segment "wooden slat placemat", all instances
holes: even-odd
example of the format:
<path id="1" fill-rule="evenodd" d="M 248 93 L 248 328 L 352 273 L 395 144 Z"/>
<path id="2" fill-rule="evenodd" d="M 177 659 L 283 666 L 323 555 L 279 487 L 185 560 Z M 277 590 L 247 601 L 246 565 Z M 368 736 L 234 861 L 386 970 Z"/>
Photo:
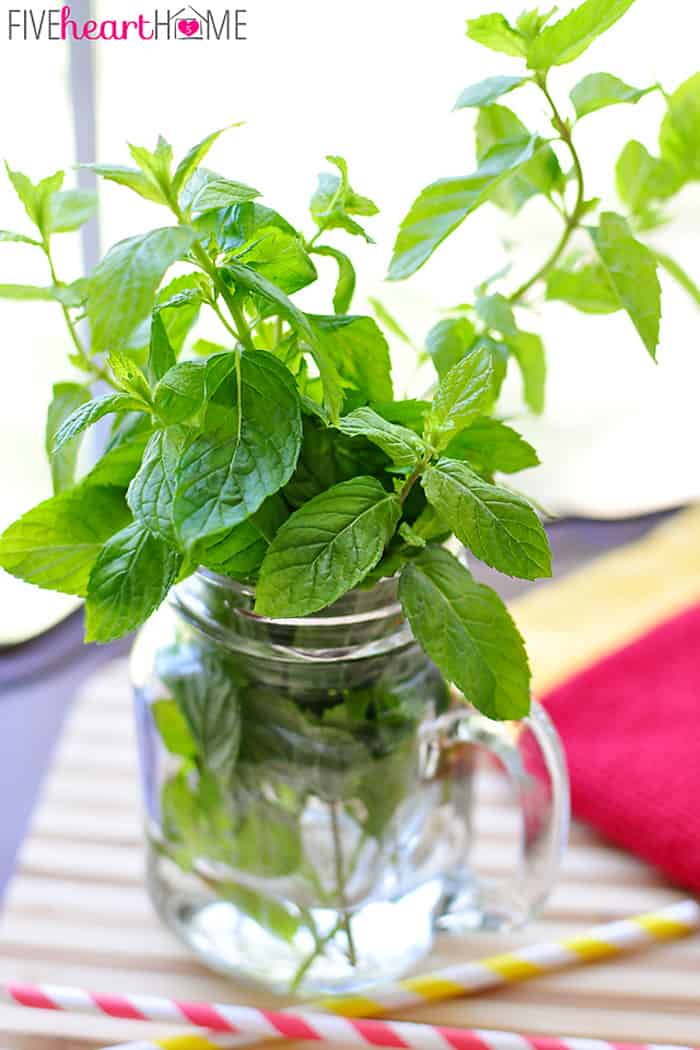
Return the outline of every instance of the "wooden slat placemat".
<path id="1" fill-rule="evenodd" d="M 101 992 L 137 992 L 168 996 L 271 1004 L 271 1000 L 206 971 L 154 917 L 142 884 L 142 851 L 136 759 L 126 663 L 121 660 L 96 674 L 85 687 L 60 744 L 0 922 L 0 979 L 84 985 Z M 620 959 L 545 977 L 469 999 L 422 1007 L 404 1015 L 414 1019 L 477 1027 L 505 1028 L 540 1034 L 591 1036 L 617 1041 L 700 1044 L 700 935 Z M 641 630 L 652 622 L 650 603 L 668 613 L 700 597 L 700 571 L 691 586 L 683 571 L 684 543 L 697 556 L 700 517 L 697 511 L 662 529 L 656 538 L 605 559 L 605 572 L 595 567 L 520 602 L 515 612 L 536 654 L 547 656 L 534 666 L 541 683 L 562 677 L 567 657 L 575 667 L 584 657 L 581 641 L 555 658 L 545 639 L 550 630 L 558 647 L 584 611 L 593 610 L 591 572 L 601 588 L 612 578 L 627 582 L 635 594 L 633 614 L 618 590 L 607 589 L 607 600 L 583 621 L 589 650 L 596 653 L 614 638 L 634 636 L 634 616 Z M 669 904 L 684 897 L 643 862 L 602 842 L 592 831 L 575 824 L 562 876 L 542 918 L 514 936 L 476 935 L 467 939 L 440 938 L 429 961 L 430 968 L 580 931 L 591 925 Z M 127 1039 L 169 1034 L 167 1027 L 5 1007 L 0 1007 L 0 1047 L 6 1050 L 84 1050 Z M 498 778 L 484 777 L 478 819 L 480 864 L 494 873 L 508 869 L 519 821 Z M 664 595 L 651 591 L 645 604 L 629 568 L 642 558 L 646 569 L 655 558 L 666 561 L 673 550 L 674 566 L 667 564 Z"/>

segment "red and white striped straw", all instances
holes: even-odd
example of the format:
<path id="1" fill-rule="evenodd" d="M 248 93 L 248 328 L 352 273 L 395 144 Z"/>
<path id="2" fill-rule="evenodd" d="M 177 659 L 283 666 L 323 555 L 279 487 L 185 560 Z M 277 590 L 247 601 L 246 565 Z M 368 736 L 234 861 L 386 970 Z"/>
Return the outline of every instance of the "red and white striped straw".
<path id="1" fill-rule="evenodd" d="M 218 1050 L 238 1043 L 229 1036 L 253 1037 L 260 1040 L 302 1040 L 356 1047 L 372 1046 L 408 1050 L 556 1050 L 648 1050 L 641 1047 L 588 1039 L 530 1036 L 495 1031 L 463 1029 L 443 1026 L 375 1019 L 351 1018 L 311 1011 L 274 1011 L 244 1006 L 218 1005 L 134 995 L 128 997 L 106 996 L 52 986 L 37 987 L 12 984 L 3 989 L 11 1000 L 25 1006 L 105 1014 L 118 1018 L 192 1024 L 209 1030 L 206 1036 L 194 1035 L 126 1044 L 130 1050 L 165 1050 L 174 1046 L 182 1050 Z M 649 1050 L 672 1050 L 651 1043 Z M 218 1039 L 215 1033 L 226 1034 L 224 1039 Z"/>

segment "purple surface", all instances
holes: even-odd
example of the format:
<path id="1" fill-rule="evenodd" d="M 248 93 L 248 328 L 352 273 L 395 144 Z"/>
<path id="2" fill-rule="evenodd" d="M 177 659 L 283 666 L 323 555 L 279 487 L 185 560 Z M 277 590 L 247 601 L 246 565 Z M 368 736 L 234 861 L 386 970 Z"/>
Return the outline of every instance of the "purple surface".
<path id="1" fill-rule="evenodd" d="M 11 876 L 17 849 L 23 837 L 57 738 L 72 699 L 80 685 L 95 668 L 128 650 L 128 641 L 102 647 L 82 645 L 82 613 L 71 616 L 41 638 L 0 652 L 0 799 L 4 800 L 0 824 L 0 894 Z M 554 557 L 554 576 L 560 578 L 605 551 L 642 537 L 668 515 L 662 514 L 618 522 L 598 522 L 576 519 L 553 523 L 548 529 Z M 527 583 L 502 577 L 483 566 L 475 565 L 474 575 L 493 586 L 505 597 L 510 599 L 533 587 L 546 586 L 546 582 Z"/>

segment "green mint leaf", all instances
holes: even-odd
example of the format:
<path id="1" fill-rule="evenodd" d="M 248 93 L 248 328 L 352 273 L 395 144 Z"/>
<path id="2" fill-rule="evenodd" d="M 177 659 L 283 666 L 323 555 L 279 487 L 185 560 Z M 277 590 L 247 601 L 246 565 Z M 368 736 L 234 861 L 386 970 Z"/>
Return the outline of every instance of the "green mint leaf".
<path id="1" fill-rule="evenodd" d="M 578 119 L 604 108 L 618 104 L 635 104 L 643 97 L 656 88 L 654 86 L 644 89 L 634 88 L 615 76 L 607 73 L 588 74 L 574 86 L 570 93 L 570 97 Z"/>
<path id="2" fill-rule="evenodd" d="M 210 134 L 190 149 L 177 166 L 172 182 L 173 193 L 177 197 L 196 169 L 205 158 L 213 145 L 224 132 L 233 128 L 241 126 L 240 122 L 220 129 Z"/>
<path id="3" fill-rule="evenodd" d="M 419 435 L 423 434 L 425 418 L 431 407 L 431 402 L 413 399 L 407 399 L 399 401 L 383 402 L 372 402 L 371 407 L 388 422 L 409 428 Z"/>
<path id="4" fill-rule="evenodd" d="M 168 204 L 167 199 L 158 185 L 154 184 L 151 179 L 137 169 L 124 166 L 99 164 L 88 164 L 84 166 L 102 178 L 128 188 L 135 192 L 140 196 L 152 202 L 164 205 Z"/>
<path id="5" fill-rule="evenodd" d="M 666 200 L 678 192 L 683 182 L 683 176 L 679 169 L 666 160 L 652 156 L 642 143 L 632 140 L 625 145 L 616 164 L 616 184 L 619 197 L 634 216 L 643 215 L 654 202 Z"/>
<path id="6" fill-rule="evenodd" d="M 521 33 L 514 29 L 503 15 L 499 13 L 494 13 L 481 16 L 467 21 L 467 36 L 476 42 L 492 50 L 515 57 L 526 57 L 526 42 Z"/>
<path id="7" fill-rule="evenodd" d="M 700 136 L 700 73 L 696 73 L 681 85 L 668 100 L 668 110 L 661 126 L 659 137 L 662 158 L 678 169 L 686 180 L 700 180 L 700 151 L 697 146 Z"/>
<path id="8" fill-rule="evenodd" d="M 156 432 L 151 438 L 145 450 L 141 467 L 131 482 L 127 494 L 127 501 L 136 522 L 140 523 L 155 536 L 175 546 L 176 542 L 173 520 L 173 507 L 178 463 L 186 442 L 186 433 L 181 427 L 173 426 Z"/>
<path id="9" fill-rule="evenodd" d="M 124 423 L 129 425 L 122 431 L 118 430 L 102 456 L 81 481 L 81 486 L 98 485 L 111 485 L 126 489 L 138 471 L 141 465 L 146 446 L 151 436 L 150 421 L 149 417 L 140 414 L 135 418 L 125 417 Z"/>
<path id="10" fill-rule="evenodd" d="M 90 571 L 105 541 L 128 521 L 128 512 L 121 491 L 110 487 L 81 487 L 58 494 L 33 508 L 6 530 L 0 539 L 0 565 L 14 576 L 43 588 L 81 596 L 86 593 Z"/>
<path id="11" fill-rule="evenodd" d="M 253 238 L 234 250 L 233 257 L 237 262 L 252 269 L 276 285 L 288 296 L 316 281 L 318 275 L 314 265 L 298 236 L 272 226 L 260 228 Z"/>
<path id="12" fill-rule="evenodd" d="M 441 320 L 431 329 L 426 338 L 426 348 L 431 357 L 439 377 L 443 378 L 452 367 L 465 356 L 472 346 L 476 338 L 476 330 L 473 324 L 466 318 L 458 318 Z"/>
<path id="13" fill-rule="evenodd" d="M 139 323 L 150 315 L 157 290 L 167 270 L 187 253 L 194 239 L 194 232 L 188 228 L 172 227 L 155 230 L 147 234 L 126 239 L 113 246 L 95 269 L 89 280 L 88 315 L 91 328 L 93 353 L 119 348 L 123 345 Z"/>
<path id="14" fill-rule="evenodd" d="M 73 232 L 85 224 L 96 213 L 98 202 L 97 194 L 93 191 L 76 189 L 66 191 L 56 192 L 51 195 L 48 206 L 47 232 L 52 233 Z"/>
<path id="15" fill-rule="evenodd" d="M 551 576 L 551 557 L 545 532 L 536 514 L 526 501 L 505 489 L 485 482 L 463 462 L 443 458 L 423 475 L 423 488 L 429 501 L 462 542 L 481 560 L 504 574 L 524 579 L 534 579 Z"/>
<path id="16" fill-rule="evenodd" d="M 356 286 L 356 273 L 352 262 L 344 253 L 332 247 L 321 245 L 313 247 L 313 254 L 333 258 L 337 264 L 338 270 L 338 278 L 333 299 L 333 307 L 336 314 L 346 314 L 350 309 Z"/>
<path id="17" fill-rule="evenodd" d="M 45 435 L 45 445 L 47 454 L 51 461 L 51 473 L 54 493 L 70 488 L 74 482 L 79 445 L 76 439 L 66 442 L 55 455 L 51 454 L 57 432 L 63 423 L 82 405 L 90 400 L 90 392 L 86 387 L 73 383 L 58 383 L 53 386 L 53 396 L 48 410 Z"/>
<path id="18" fill-rule="evenodd" d="M 406 521 L 400 525 L 398 532 L 399 535 L 409 547 L 419 548 L 422 549 L 426 547 L 427 543 L 426 539 L 417 531 L 410 526 Z"/>
<path id="19" fill-rule="evenodd" d="M 181 541 L 189 547 L 202 538 L 229 530 L 255 512 L 267 498 L 287 483 L 295 468 L 301 445 L 302 428 L 299 396 L 288 370 L 269 353 L 256 351 L 241 355 L 241 400 L 233 412 L 233 426 L 226 426 L 214 433 L 198 435 L 181 456 L 174 508 L 175 525 Z"/>
<path id="20" fill-rule="evenodd" d="M 522 376 L 524 400 L 529 409 L 535 414 L 539 415 L 544 411 L 546 383 L 546 356 L 544 347 L 541 337 L 534 333 L 521 331 L 514 337 L 508 337 L 507 344 L 509 350 L 515 358 Z"/>
<path id="21" fill-rule="evenodd" d="M 156 384 L 176 363 L 176 358 L 174 350 L 170 342 L 163 318 L 160 312 L 155 312 L 152 319 L 147 371 L 151 383 Z"/>
<path id="22" fill-rule="evenodd" d="M 167 666 L 158 669 L 160 676 L 171 692 L 194 741 L 197 753 L 204 766 L 213 773 L 228 778 L 233 771 L 238 755 L 241 731 L 241 717 L 238 685 L 234 676 L 219 657 L 191 645 L 183 651 L 182 669 L 172 672 Z"/>
<path id="23" fill-rule="evenodd" d="M 299 507 L 324 491 L 343 481 L 369 472 L 380 473 L 386 464 L 386 456 L 375 446 L 363 438 L 349 438 L 342 433 L 325 425 L 316 418 L 306 415 L 303 421 L 303 442 L 297 465 L 291 479 L 284 489 L 284 498 L 293 507 Z"/>
<path id="24" fill-rule="evenodd" d="M 517 214 L 527 201 L 539 194 L 548 194 L 565 189 L 566 181 L 557 157 L 551 146 L 543 146 L 516 174 L 508 178 L 492 192 L 489 199 L 493 204 L 512 214 Z M 527 128 L 509 107 L 496 104 L 480 109 L 475 130 L 477 159 L 480 164 L 494 148 L 502 148 L 508 143 L 517 143 L 532 137 Z"/>
<path id="25" fill-rule="evenodd" d="M 179 354 L 188 335 L 198 319 L 203 299 L 202 289 L 199 284 L 203 277 L 199 274 L 187 274 L 176 278 L 161 289 L 156 296 L 156 310 L 164 324 L 168 338 L 175 353 Z"/>
<path id="26" fill-rule="evenodd" d="M 402 569 L 399 586 L 399 597 L 418 642 L 447 678 L 459 688 L 468 700 L 488 717 L 495 719 L 519 719 L 528 714 L 530 703 L 530 671 L 523 641 L 504 604 L 493 590 L 474 581 L 470 573 L 457 559 L 441 548 L 430 547 Z"/>
<path id="27" fill-rule="evenodd" d="M 134 359 L 122 351 L 112 350 L 108 356 L 108 362 L 116 383 L 122 391 L 133 396 L 146 404 L 150 404 L 151 398 L 149 383 L 145 375 Z"/>
<path id="28" fill-rule="evenodd" d="M 79 278 L 67 285 L 61 283 L 54 285 L 52 290 L 54 298 L 64 306 L 71 308 L 84 306 L 87 300 L 88 288 L 88 282 L 87 278 Z"/>
<path id="29" fill-rule="evenodd" d="M 44 238 L 50 234 L 50 203 L 53 195 L 60 191 L 64 180 L 64 171 L 59 171 L 35 184 L 25 175 L 18 171 L 13 171 L 6 162 L 6 171 L 16 193 L 22 203 L 29 218 L 37 227 Z"/>
<path id="30" fill-rule="evenodd" d="M 590 230 L 596 250 L 622 306 L 629 315 L 649 354 L 655 359 L 659 336 L 661 309 L 661 291 L 657 273 L 657 262 L 651 250 L 634 238 L 625 219 L 614 213 L 608 212 L 601 215 L 599 228 Z"/>
<path id="31" fill-rule="evenodd" d="M 550 25 L 546 26 L 527 49 L 528 67 L 535 70 L 545 70 L 551 67 L 566 64 L 578 58 L 590 45 L 593 41 L 617 22 L 631 6 L 634 0 L 583 0 L 585 1 L 560 20 Z"/>
<path id="32" fill-rule="evenodd" d="M 515 27 L 518 32 L 530 42 L 536 38 L 544 27 L 558 10 L 556 6 L 551 8 L 548 12 L 541 14 L 538 9 L 532 9 L 528 11 L 523 11 L 516 20 Z"/>
<path id="33" fill-rule="evenodd" d="M 335 486 L 311 500 L 294 513 L 280 529 L 267 554 L 261 568 L 255 608 L 259 615 L 275 617 L 296 617 L 313 613 L 331 604 L 359 583 L 378 562 L 400 519 L 401 510 L 398 498 L 385 490 L 374 477 L 357 477 Z"/>
<path id="34" fill-rule="evenodd" d="M 227 532 L 213 536 L 195 548 L 193 557 L 208 568 L 243 581 L 250 581 L 256 576 L 271 542 L 279 529 L 289 515 L 285 502 L 278 493 L 267 499 L 251 517 Z"/>
<path id="35" fill-rule="evenodd" d="M 247 185 L 220 177 L 215 177 L 204 184 L 191 201 L 189 208 L 194 214 L 201 214 L 211 211 L 226 208 L 233 204 L 255 199 L 261 195 L 259 191 Z"/>
<path id="36" fill-rule="evenodd" d="M 10 284 L 0 284 L 0 298 L 4 299 L 20 301 L 41 301 L 54 302 L 56 298 L 53 288 Z"/>
<path id="37" fill-rule="evenodd" d="M 172 754 L 186 758 L 194 758 L 197 753 L 196 745 L 187 723 L 175 700 L 157 700 L 151 704 L 150 710 L 157 729 L 168 751 Z"/>
<path id="38" fill-rule="evenodd" d="M 525 83 L 529 78 L 522 76 L 491 76 L 478 83 L 472 85 L 463 90 L 454 107 L 455 110 L 466 108 L 486 106 Z"/>
<path id="39" fill-rule="evenodd" d="M 159 134 L 155 151 L 151 151 L 144 147 L 129 144 L 129 151 L 133 159 L 146 177 L 151 179 L 153 183 L 160 188 L 166 200 L 171 201 L 172 181 L 171 171 L 173 160 L 173 151 L 171 145 Z"/>
<path id="40" fill-rule="evenodd" d="M 368 401 L 390 401 L 393 397 L 390 354 L 386 339 L 373 318 L 361 316 L 339 316 L 307 315 L 316 338 L 316 342 L 321 351 L 332 363 L 336 371 L 346 385 L 350 386 Z"/>
<path id="41" fill-rule="evenodd" d="M 436 249 L 467 217 L 488 200 L 501 183 L 529 162 L 541 146 L 539 140 L 533 138 L 496 147 L 484 158 L 474 174 L 464 177 L 442 179 L 423 190 L 403 220 L 396 242 L 388 276 L 390 280 L 405 279 L 417 271 L 431 256 Z"/>
<path id="42" fill-rule="evenodd" d="M 351 216 L 371 217 L 377 214 L 379 210 L 376 204 L 368 198 L 358 194 L 350 187 L 347 165 L 342 157 L 328 155 L 327 159 L 338 168 L 340 175 L 322 173 L 319 177 L 318 186 L 311 200 L 310 208 L 312 217 L 320 230 L 342 229 L 351 234 L 361 236 L 369 243 L 373 243 L 372 239 L 360 225 Z"/>
<path id="43" fill-rule="evenodd" d="M 565 302 L 583 312 L 593 314 L 607 314 L 616 312 L 621 309 L 620 301 L 607 273 L 602 265 L 593 263 L 585 265 L 575 270 L 553 269 L 546 276 L 546 299 Z"/>
<path id="44" fill-rule="evenodd" d="M 182 559 L 179 554 L 137 522 L 133 522 L 110 538 L 100 552 L 90 574 L 86 603 L 86 641 L 104 643 L 120 637 L 139 627 L 161 604 L 177 577 Z"/>
<path id="45" fill-rule="evenodd" d="M 513 312 L 513 308 L 507 299 L 500 292 L 476 298 L 475 309 L 478 316 L 483 323 L 487 330 L 495 330 L 505 336 L 514 336 L 518 331 Z"/>
<path id="46" fill-rule="evenodd" d="M 177 363 L 170 368 L 156 386 L 154 394 L 154 403 L 157 414 L 164 424 L 174 424 L 193 420 L 200 421 L 204 410 L 224 381 L 234 371 L 236 357 L 234 352 L 226 351 L 201 360 L 189 360 Z"/>
<path id="47" fill-rule="evenodd" d="M 492 355 L 488 348 L 480 348 L 469 353 L 452 368 L 441 381 L 434 398 L 431 410 L 426 419 L 426 431 L 439 448 L 443 448 L 456 433 L 474 421 L 484 410 L 491 398 L 493 367 Z"/>
<path id="48" fill-rule="evenodd" d="M 338 426 L 341 432 L 350 437 L 363 436 L 383 450 L 397 467 L 414 467 L 425 454 L 425 446 L 412 430 L 388 422 L 369 407 L 361 407 L 341 419 Z"/>
<path id="49" fill-rule="evenodd" d="M 523 437 L 510 427 L 499 421 L 489 417 L 483 417 L 478 419 L 456 436 L 445 449 L 445 456 L 450 459 L 465 460 L 480 474 L 492 475 L 497 472 L 511 474 L 537 466 L 540 462 L 535 450 Z"/>
<path id="50" fill-rule="evenodd" d="M 700 307 L 700 287 L 681 266 L 678 262 L 666 254 L 656 250 L 654 254 L 658 262 L 676 281 L 687 293 L 696 304 Z"/>
<path id="51" fill-rule="evenodd" d="M 275 937 L 289 943 L 293 941 L 302 924 L 302 919 L 286 908 L 284 904 L 274 898 L 262 895 L 246 887 L 231 883 L 219 883 L 219 890 L 226 899 L 232 901 L 236 907 L 252 920 Z"/>
<path id="52" fill-rule="evenodd" d="M 22 234 L 6 230 L 0 230 L 0 243 L 6 242 L 15 243 L 24 243 L 40 247 L 41 243 L 35 239 Z"/>
<path id="53" fill-rule="evenodd" d="M 104 416 L 114 413 L 122 413 L 134 411 L 143 411 L 146 406 L 140 401 L 126 394 L 107 394 L 83 403 L 63 421 L 54 434 L 50 454 L 54 457 L 66 443 L 71 441 Z"/>

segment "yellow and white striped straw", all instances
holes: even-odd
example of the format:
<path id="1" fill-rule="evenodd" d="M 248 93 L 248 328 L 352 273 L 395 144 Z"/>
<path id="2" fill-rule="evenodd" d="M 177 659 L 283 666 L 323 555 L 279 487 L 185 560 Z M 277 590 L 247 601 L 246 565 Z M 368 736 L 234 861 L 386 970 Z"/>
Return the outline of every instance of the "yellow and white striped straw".
<path id="1" fill-rule="evenodd" d="M 684 936 L 700 929 L 700 903 L 691 899 L 686 899 L 657 911 L 594 927 L 586 932 L 556 941 L 522 948 L 474 962 L 454 965 L 425 975 L 406 978 L 373 987 L 366 994 L 325 999 L 310 1004 L 306 1009 L 321 1010 L 348 1018 L 370 1018 L 417 1005 L 473 994 L 480 991 L 526 980 L 554 971 L 579 964 L 616 956 L 635 949 Z M 127 1044 L 114 1050 L 188 1050 L 220 1050 L 224 1048 L 247 1046 L 263 1041 L 259 1035 L 215 1033 L 176 1036 L 137 1044 Z M 209 1008 L 218 1011 L 220 1004 L 207 1004 Z M 291 1007 L 285 1012 L 295 1013 L 295 1007 Z"/>

